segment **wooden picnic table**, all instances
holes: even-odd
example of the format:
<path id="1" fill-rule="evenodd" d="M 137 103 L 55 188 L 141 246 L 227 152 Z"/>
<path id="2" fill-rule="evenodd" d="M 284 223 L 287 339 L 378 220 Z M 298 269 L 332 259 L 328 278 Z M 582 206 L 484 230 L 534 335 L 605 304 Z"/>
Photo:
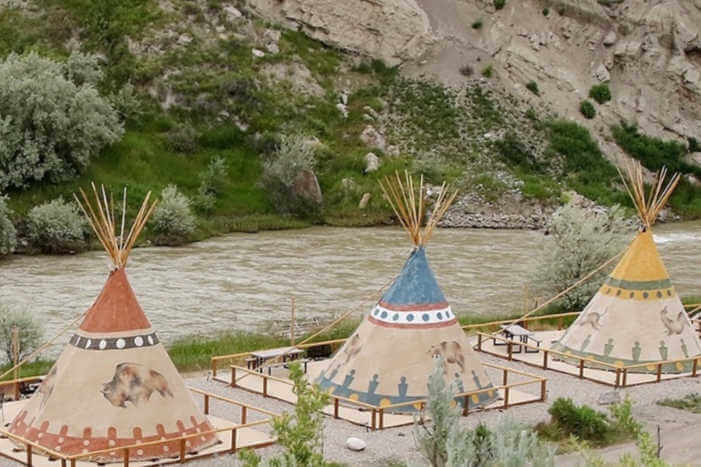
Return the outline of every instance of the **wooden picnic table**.
<path id="1" fill-rule="evenodd" d="M 520 343 L 528 344 L 529 339 L 535 342 L 538 347 L 540 347 L 540 340 L 535 338 L 533 332 L 528 330 L 517 324 L 512 324 L 506 325 L 502 324 L 500 326 L 502 330 L 501 333 L 506 339 L 513 340 L 517 338 Z M 525 353 L 537 353 L 540 349 L 530 350 L 524 345 Z M 522 346 L 517 343 L 517 350 L 513 350 L 514 353 L 520 353 Z M 497 343 L 495 338 L 494 345 L 508 345 L 508 343 Z"/>
<path id="2" fill-rule="evenodd" d="M 299 358 L 305 351 L 291 346 L 287 347 L 283 347 L 250 352 L 254 360 L 247 362 L 250 369 L 262 369 L 263 364 L 267 361 L 278 357 L 282 357 L 281 361 L 284 362 L 295 360 Z"/>

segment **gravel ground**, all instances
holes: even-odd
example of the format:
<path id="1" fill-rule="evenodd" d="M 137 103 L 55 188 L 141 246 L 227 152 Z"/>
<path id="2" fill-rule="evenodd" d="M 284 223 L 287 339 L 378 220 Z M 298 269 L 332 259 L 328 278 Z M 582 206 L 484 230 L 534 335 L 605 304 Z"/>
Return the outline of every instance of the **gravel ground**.
<path id="1" fill-rule="evenodd" d="M 365 428 L 348 422 L 327 417 L 324 430 L 324 454 L 330 460 L 353 466 L 378 466 L 389 465 L 394 462 L 405 462 L 411 465 L 426 465 L 415 447 L 412 426 L 386 429 L 382 431 L 370 432 Z M 634 402 L 634 416 L 647 424 L 650 431 L 654 432 L 658 423 L 662 429 L 662 436 L 682 430 L 693 433 L 701 433 L 701 415 L 656 405 L 656 401 L 667 397 L 678 398 L 693 392 L 701 393 L 701 378 L 684 378 L 655 384 L 649 384 L 620 390 L 623 398 L 627 393 Z M 479 354 L 482 361 L 509 367 L 548 378 L 548 400 L 508 409 L 506 413 L 527 424 L 533 424 L 548 419 L 547 410 L 553 400 L 559 397 L 570 397 L 578 403 L 584 403 L 605 411 L 597 402 L 601 393 L 612 391 L 610 387 L 551 371 L 545 371 L 517 362 L 510 362 L 484 354 Z M 239 389 L 233 389 L 222 383 L 209 380 L 205 375 L 186 378 L 187 385 L 207 390 L 243 402 L 279 413 L 293 409 L 290 404 Z M 471 413 L 468 417 L 460 419 L 462 425 L 472 427 L 483 421 L 491 426 L 504 414 L 504 410 L 493 410 L 485 412 Z M 210 413 L 235 422 L 240 421 L 240 408 L 217 401 L 210 401 Z M 193 466 L 237 466 L 238 462 L 234 456 L 222 456 L 189 463 Z M 353 452 L 345 448 L 345 440 L 351 436 L 367 441 L 367 448 L 362 452 Z M 281 449 L 277 445 L 257 450 L 264 457 L 273 455 Z M 248 421 L 258 420 L 264 416 L 249 411 Z M 17 465 L 0 459 L 0 467 Z M 202 397 L 194 396 L 197 403 L 202 405 Z M 498 381 L 494 373 L 489 372 L 494 382 Z M 693 441 L 694 449 L 699 449 L 697 441 Z M 536 391 L 535 385 L 528 391 Z"/>

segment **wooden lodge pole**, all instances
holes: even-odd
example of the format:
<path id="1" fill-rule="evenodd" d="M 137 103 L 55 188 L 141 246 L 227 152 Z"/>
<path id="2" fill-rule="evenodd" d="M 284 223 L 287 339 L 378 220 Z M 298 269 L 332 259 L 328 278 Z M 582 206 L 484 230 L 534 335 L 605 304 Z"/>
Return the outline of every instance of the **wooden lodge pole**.
<path id="1" fill-rule="evenodd" d="M 291 314 L 290 337 L 290 344 L 291 346 L 295 346 L 295 332 L 296 320 L 295 297 L 291 295 Z"/>
<path id="2" fill-rule="evenodd" d="M 19 330 L 16 325 L 12 327 L 11 334 L 11 349 L 13 360 L 13 364 L 14 368 L 13 373 L 13 377 L 15 381 L 13 386 L 14 390 L 14 399 L 15 401 L 19 400 L 19 384 L 17 381 L 19 378 L 19 356 L 20 352 L 19 335 Z M 28 450 L 29 461 L 31 461 L 31 454 Z M 31 462 L 28 464 L 31 465 Z"/>

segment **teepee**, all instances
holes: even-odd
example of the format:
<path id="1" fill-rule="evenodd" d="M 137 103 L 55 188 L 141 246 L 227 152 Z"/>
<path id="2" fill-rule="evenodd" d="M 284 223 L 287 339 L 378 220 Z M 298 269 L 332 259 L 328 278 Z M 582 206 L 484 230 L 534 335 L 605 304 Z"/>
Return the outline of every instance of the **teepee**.
<path id="1" fill-rule="evenodd" d="M 666 168 L 659 171 L 656 183 L 646 196 L 644 188 L 642 169 L 638 161 L 626 166 L 626 175 L 620 174 L 634 203 L 643 226 L 628 248 L 623 257 L 585 308 L 554 348 L 569 354 L 588 357 L 618 366 L 650 363 L 630 370 L 637 372 L 657 372 L 657 362 L 692 358 L 701 354 L 701 342 L 689 319 L 677 294 L 655 245 L 651 228 L 661 210 L 671 195 L 679 180 L 679 175 L 675 173 L 666 184 Z M 692 362 L 662 364 L 662 373 L 674 373 L 691 371 Z"/>
<path id="2" fill-rule="evenodd" d="M 64 454 L 71 455 L 116 448 L 112 451 L 90 457 L 92 461 L 107 462 L 121 461 L 123 454 L 118 447 L 169 439 L 197 433 L 206 433 L 189 439 L 186 444 L 188 452 L 198 451 L 217 442 L 217 437 L 209 432 L 214 428 L 195 403 L 137 300 L 127 278 L 125 267 L 129 253 L 157 202 L 149 203 L 150 192 L 145 198 L 132 226 L 125 237 L 126 189 L 123 197 L 121 231 L 116 233 L 113 206 L 103 187 L 99 193 L 93 184 L 95 204 L 91 202 L 81 189 L 82 201 L 76 198 L 98 238 L 114 264 L 104 287 L 38 390 L 11 423 L 10 432 L 24 439 Z M 179 455 L 180 441 L 130 449 L 130 460 L 149 460 Z"/>
<path id="3" fill-rule="evenodd" d="M 456 383 L 459 392 L 470 392 L 493 387 L 436 280 L 427 260 L 425 248 L 439 220 L 455 198 L 456 193 L 449 195 L 444 183 L 426 227 L 421 226 L 424 215 L 424 197 L 423 178 L 417 187 L 406 172 L 403 182 L 399 174 L 386 178 L 381 184 L 387 198 L 404 229 L 408 232 L 414 247 L 398 277 L 317 379 L 316 383 L 324 390 L 333 394 L 379 406 L 385 406 L 427 398 L 427 381 L 435 366 L 435 357 L 443 357 L 446 381 Z M 496 390 L 489 390 L 471 397 L 470 407 L 484 406 L 496 399 Z M 399 412 L 411 412 L 419 408 L 414 404 L 409 404 L 392 411 Z"/>

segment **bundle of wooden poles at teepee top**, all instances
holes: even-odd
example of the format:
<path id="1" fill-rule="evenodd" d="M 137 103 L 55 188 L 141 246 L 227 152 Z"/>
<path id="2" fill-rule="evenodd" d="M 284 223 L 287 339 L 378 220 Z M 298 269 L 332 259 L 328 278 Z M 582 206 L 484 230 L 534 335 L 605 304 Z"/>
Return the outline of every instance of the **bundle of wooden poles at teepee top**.
<path id="1" fill-rule="evenodd" d="M 116 268 L 121 268 L 126 265 L 128 256 L 135 242 L 157 204 L 157 199 L 149 202 L 151 194 L 149 190 L 125 238 L 125 232 L 127 197 L 127 191 L 125 186 L 123 193 L 120 231 L 117 234 L 116 227 L 113 197 L 107 195 L 103 184 L 99 191 L 93 182 L 91 185 L 95 200 L 93 204 L 83 190 L 79 189 L 83 201 L 74 193 L 75 198 L 89 222 L 98 239 L 112 260 Z"/>
<path id="2" fill-rule="evenodd" d="M 640 161 L 633 160 L 624 165 L 625 175 L 619 168 L 618 170 L 625 187 L 637 210 L 638 215 L 642 222 L 645 230 L 649 230 L 655 222 L 658 215 L 669 199 L 680 180 L 680 173 L 675 173 L 666 183 L 667 173 L 666 166 L 657 172 L 656 182 L 651 186 L 647 196 L 645 192 L 643 170 Z"/>
<path id="3" fill-rule="evenodd" d="M 417 185 L 412 178 L 407 171 L 404 171 L 404 181 L 397 171 L 393 176 L 388 176 L 379 181 L 381 187 L 389 203 L 404 229 L 408 232 L 412 242 L 415 246 L 422 246 L 428 243 L 436 226 L 458 194 L 457 190 L 451 191 L 445 182 L 441 186 L 438 197 L 433 206 L 432 212 L 423 230 L 421 229 L 425 211 L 425 194 L 422 174 Z"/>

